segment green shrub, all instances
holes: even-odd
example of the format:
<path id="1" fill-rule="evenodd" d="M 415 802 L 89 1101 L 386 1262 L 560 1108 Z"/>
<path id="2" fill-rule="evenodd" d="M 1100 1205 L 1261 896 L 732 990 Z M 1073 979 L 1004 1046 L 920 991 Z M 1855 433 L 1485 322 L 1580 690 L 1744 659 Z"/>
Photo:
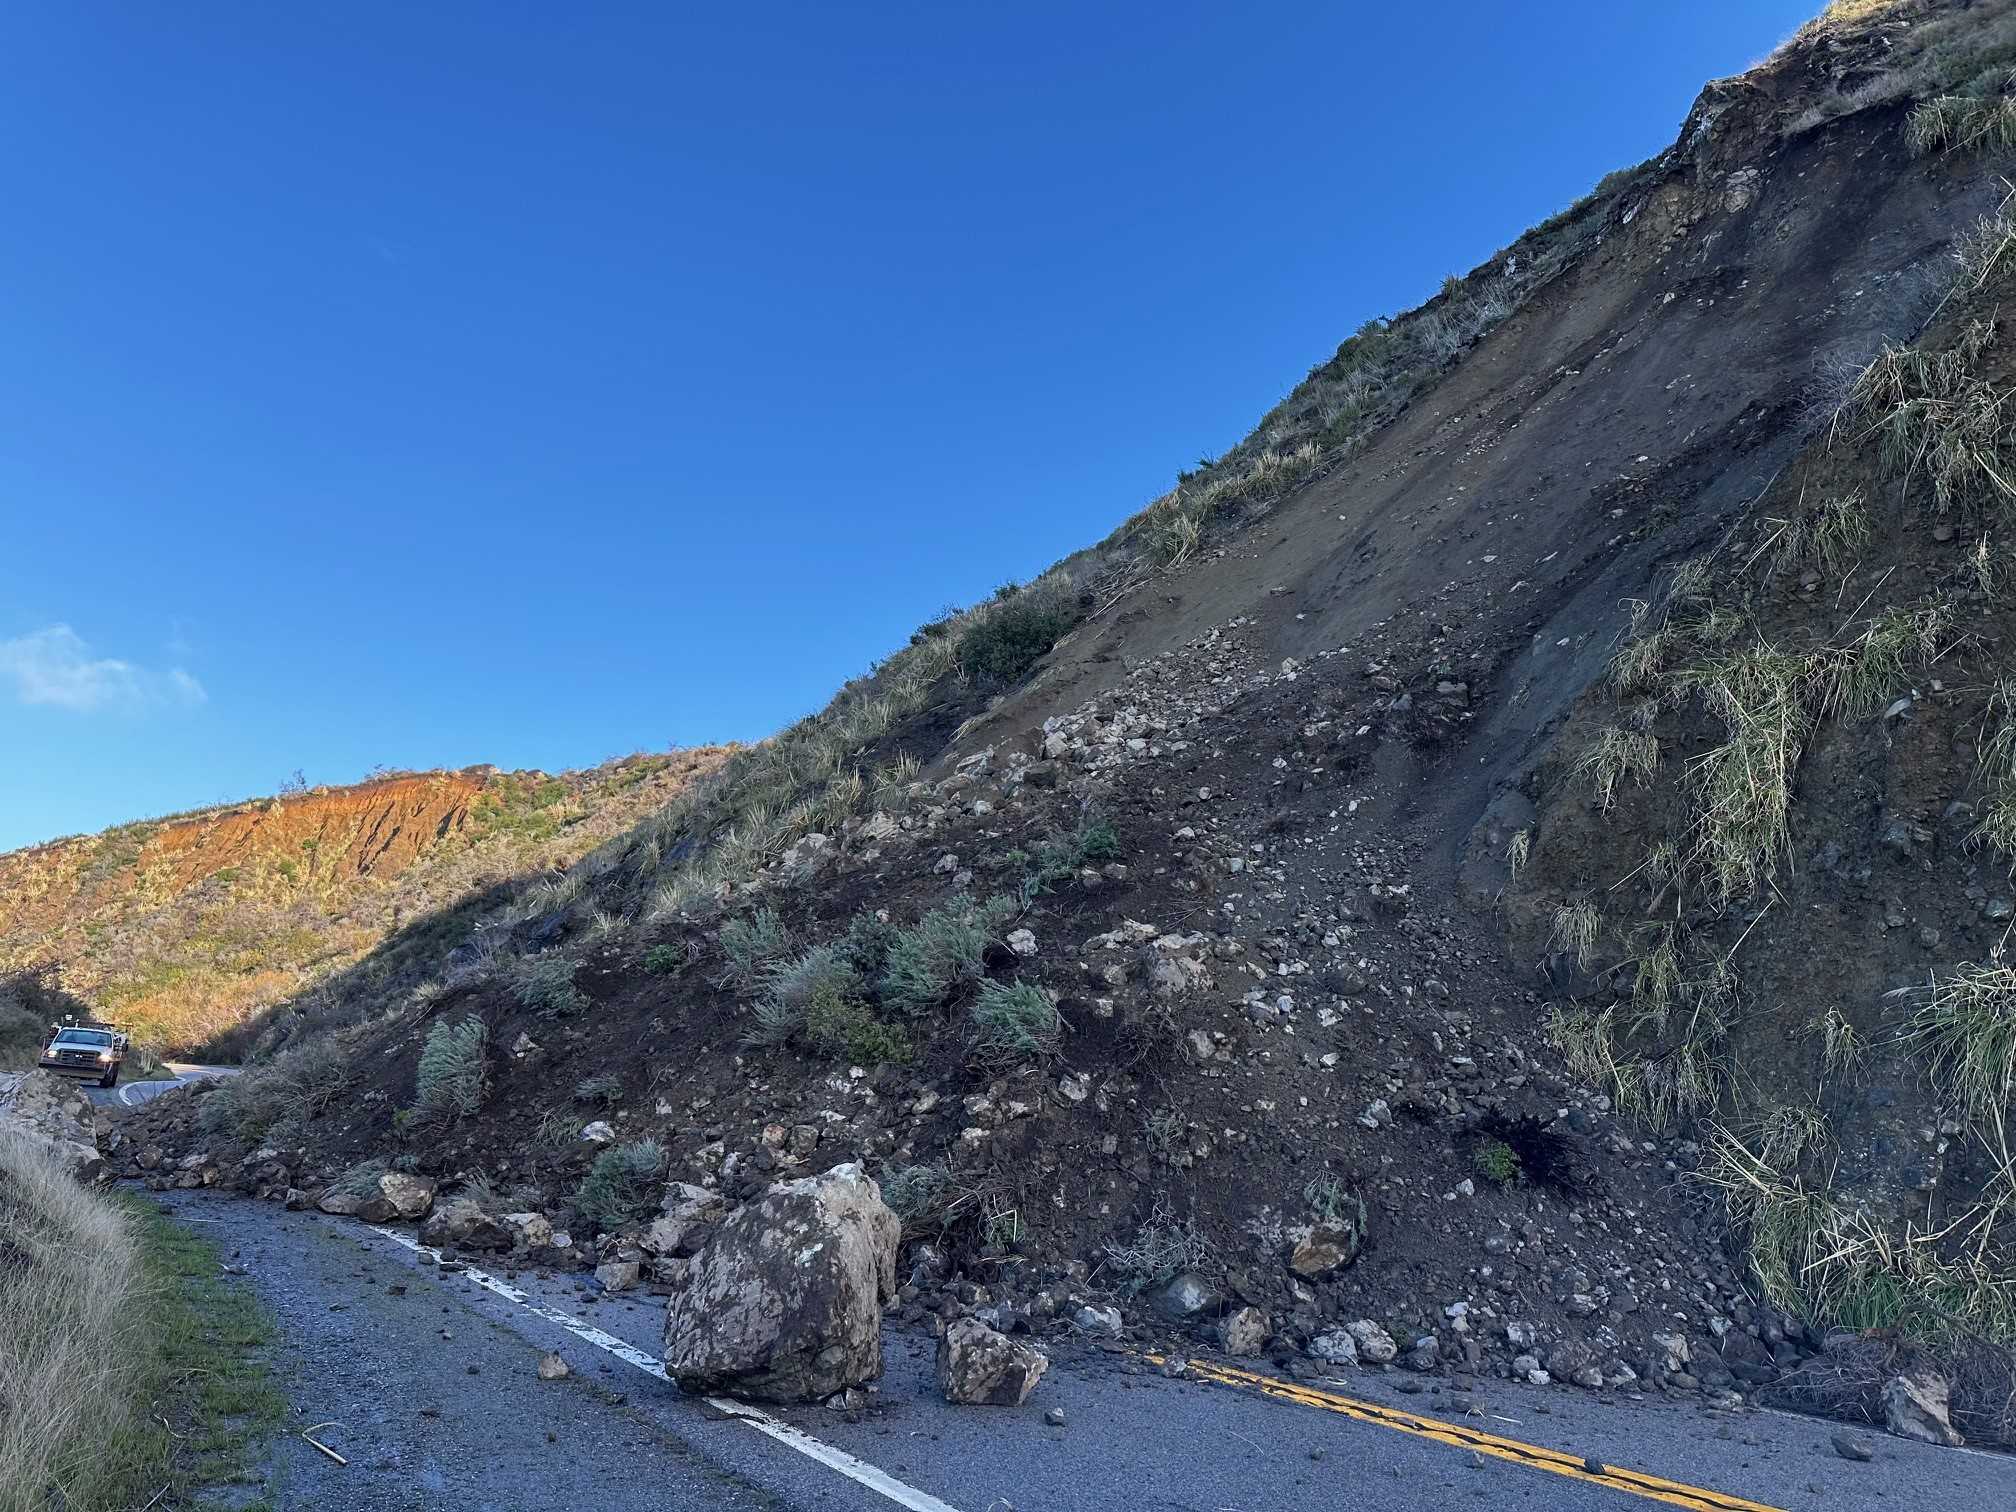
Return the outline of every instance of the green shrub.
<path id="1" fill-rule="evenodd" d="M 721 984 L 747 991 L 761 986 L 767 968 L 794 950 L 793 935 L 773 910 L 764 907 L 748 918 L 732 920 L 720 930 L 717 941 L 727 962 Z"/>
<path id="2" fill-rule="evenodd" d="M 487 1088 L 488 1029 L 482 1020 L 472 1015 L 458 1023 L 438 1022 L 431 1027 L 419 1059 L 416 1077 L 416 1112 L 425 1120 L 451 1120 L 472 1115 L 481 1107 Z"/>
<path id="3" fill-rule="evenodd" d="M 771 962 L 763 971 L 764 994 L 755 1007 L 757 1025 L 746 1038 L 753 1045 L 772 1047 L 783 1045 L 806 1027 L 808 1013 L 816 997 L 823 995 L 838 998 L 852 998 L 862 989 L 861 977 L 838 944 L 815 946 L 789 962 Z"/>
<path id="4" fill-rule="evenodd" d="M 1062 1022 L 1052 1001 L 1036 985 L 1024 982 L 1010 984 L 982 981 L 979 997 L 969 1013 L 974 1027 L 974 1049 L 981 1060 L 996 1064 L 1013 1064 L 1037 1059 L 1054 1051 Z"/>
<path id="5" fill-rule="evenodd" d="M 879 1175 L 878 1182 L 884 1202 L 899 1219 L 905 1236 L 942 1233 L 955 1215 L 965 1194 L 955 1180 L 949 1167 L 941 1161 L 886 1168 Z"/>
<path id="6" fill-rule="evenodd" d="M 535 1128 L 533 1137 L 535 1142 L 548 1149 L 563 1150 L 570 1148 L 579 1138 L 582 1127 L 581 1120 L 562 1109 L 550 1109 L 543 1114 Z"/>
<path id="7" fill-rule="evenodd" d="M 683 946 L 675 943 L 666 943 L 654 946 L 646 952 L 642 963 L 646 971 L 655 975 L 670 975 L 680 970 L 686 964 L 686 952 Z"/>
<path id="8" fill-rule="evenodd" d="M 511 987 L 514 997 L 521 1005 L 547 1016 L 564 1017 L 588 1005 L 588 998 L 574 985 L 579 963 L 563 955 L 552 954 L 526 958 L 518 962 L 512 972 Z"/>
<path id="9" fill-rule="evenodd" d="M 816 1050 L 868 1068 L 883 1064 L 908 1064 L 915 1054 L 911 1041 L 901 1028 L 881 1021 L 865 1001 L 833 988 L 820 988 L 808 1005 L 804 1023 L 805 1039 Z"/>
<path id="10" fill-rule="evenodd" d="M 308 1122 L 345 1099 L 357 1078 L 356 1066 L 341 1044 L 330 1038 L 318 1038 L 283 1051 L 268 1062 L 222 1081 L 201 1101 L 198 1120 L 207 1134 L 234 1136 L 250 1144 L 284 1128 L 298 1133 Z"/>
<path id="11" fill-rule="evenodd" d="M 977 905 L 966 899 L 927 913 L 915 927 L 902 931 L 890 948 L 879 994 L 885 1005 L 907 1013 L 921 1013 L 943 1005 L 957 988 L 983 976 L 985 950 L 998 928 L 1019 911 L 1014 899 L 997 896 Z"/>
<path id="12" fill-rule="evenodd" d="M 1117 858 L 1122 853 L 1118 835 L 1109 822 L 1100 817 L 1090 816 L 1071 833 L 1039 843 L 1033 856 L 1034 866 L 1022 885 L 1022 900 L 1025 905 L 1058 884 L 1073 877 L 1081 867 L 1092 862 Z"/>
<path id="13" fill-rule="evenodd" d="M 959 666 L 967 676 L 989 683 L 1005 683 L 1019 678 L 1079 622 L 1083 614 L 1077 594 L 1066 579 L 1042 581 L 1008 593 L 975 619 L 961 634 L 956 647 Z"/>
<path id="14" fill-rule="evenodd" d="M 580 1080 L 575 1086 L 575 1096 L 578 1101 L 611 1107 L 621 1100 L 623 1093 L 623 1085 L 620 1077 L 612 1073 L 602 1073 Z"/>
<path id="15" fill-rule="evenodd" d="M 362 1199 L 375 1197 L 381 1194 L 380 1178 L 390 1169 L 383 1159 L 371 1159 L 352 1164 L 332 1185 L 332 1190 L 341 1194 Z"/>
<path id="16" fill-rule="evenodd" d="M 1490 1140 L 1479 1146 L 1473 1154 L 1473 1166 L 1484 1178 L 1502 1187 L 1509 1186 L 1518 1181 L 1522 1173 L 1521 1159 L 1510 1145 L 1501 1140 Z"/>
<path id="17" fill-rule="evenodd" d="M 881 975 L 889 953 L 903 931 L 871 909 L 862 909 L 853 916 L 839 946 L 840 954 L 854 966 L 864 979 L 873 980 Z"/>
<path id="18" fill-rule="evenodd" d="M 654 1210 L 661 1200 L 668 1155 L 656 1140 L 647 1138 L 606 1148 L 597 1157 L 576 1193 L 575 1208 L 600 1233 L 636 1222 Z"/>

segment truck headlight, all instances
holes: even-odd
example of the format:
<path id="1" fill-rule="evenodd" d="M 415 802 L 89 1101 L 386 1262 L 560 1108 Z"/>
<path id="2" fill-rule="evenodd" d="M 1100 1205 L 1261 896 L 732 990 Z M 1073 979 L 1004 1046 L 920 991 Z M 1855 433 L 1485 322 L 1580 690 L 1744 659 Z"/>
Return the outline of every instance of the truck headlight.
<path id="1" fill-rule="evenodd" d="M 98 1054 L 97 1058 L 102 1062 L 110 1062 L 113 1058 L 111 1050 L 101 1050 Z"/>

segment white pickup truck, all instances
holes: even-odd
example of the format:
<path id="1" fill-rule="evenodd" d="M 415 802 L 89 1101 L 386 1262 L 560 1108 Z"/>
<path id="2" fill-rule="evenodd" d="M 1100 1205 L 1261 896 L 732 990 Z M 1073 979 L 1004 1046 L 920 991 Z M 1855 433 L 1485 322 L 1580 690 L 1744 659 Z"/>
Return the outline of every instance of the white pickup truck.
<path id="1" fill-rule="evenodd" d="M 52 1027 L 52 1037 L 41 1053 L 38 1063 L 41 1069 L 67 1075 L 95 1078 L 100 1087 L 109 1088 L 116 1085 L 128 1045 L 128 1036 L 115 1030 L 88 1026 L 62 1025 Z"/>

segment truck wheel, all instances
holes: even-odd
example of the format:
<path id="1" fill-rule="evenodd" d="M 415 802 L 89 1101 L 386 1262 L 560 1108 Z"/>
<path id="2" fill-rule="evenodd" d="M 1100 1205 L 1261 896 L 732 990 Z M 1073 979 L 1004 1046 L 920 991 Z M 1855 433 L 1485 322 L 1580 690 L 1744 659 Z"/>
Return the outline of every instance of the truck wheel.
<path id="1" fill-rule="evenodd" d="M 98 1085 L 102 1088 L 110 1088 L 116 1086 L 119 1074 L 119 1068 L 115 1065 L 106 1072 L 100 1079 Z"/>

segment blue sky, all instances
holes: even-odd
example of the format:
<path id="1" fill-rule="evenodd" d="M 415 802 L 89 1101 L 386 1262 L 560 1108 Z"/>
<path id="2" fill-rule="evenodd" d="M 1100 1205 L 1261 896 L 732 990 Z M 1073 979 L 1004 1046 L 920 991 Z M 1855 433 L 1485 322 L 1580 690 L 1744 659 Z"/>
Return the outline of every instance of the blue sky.
<path id="1" fill-rule="evenodd" d="M 1414 304 L 1615 169 L 1666 146 L 1701 84 L 1765 55 L 1818 1 L 1365 5 L 389 5 L 25 5 L 0 18 L 11 79 L 0 100 L 7 335 L 0 357 L 0 848 L 309 780 L 353 781 L 378 764 L 572 767 L 635 749 L 760 735 L 811 709 L 942 607 L 1031 574 L 1110 529 L 1200 454 L 1221 451 L 1361 320 Z"/>

